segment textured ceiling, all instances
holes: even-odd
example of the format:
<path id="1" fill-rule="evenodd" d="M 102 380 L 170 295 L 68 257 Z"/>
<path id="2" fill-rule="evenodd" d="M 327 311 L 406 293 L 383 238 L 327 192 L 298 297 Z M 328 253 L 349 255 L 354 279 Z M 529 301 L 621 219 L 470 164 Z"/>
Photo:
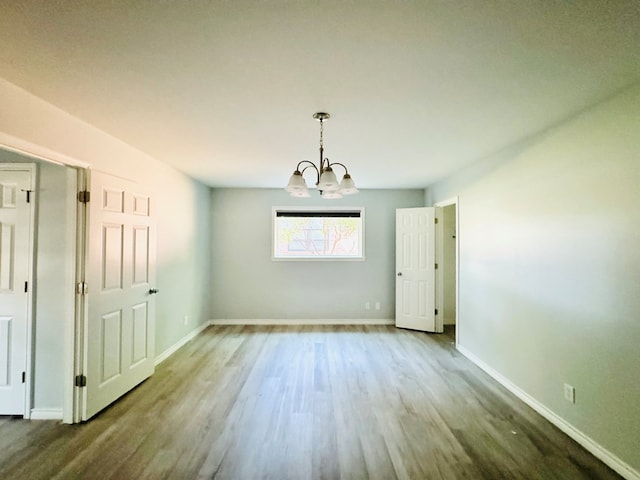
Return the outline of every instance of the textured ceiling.
<path id="1" fill-rule="evenodd" d="M 158 1 L 0 0 L 0 76 L 133 146 L 212 186 L 283 187 L 299 159 L 318 159 L 318 125 L 311 114 L 326 110 L 333 116 L 325 125 L 325 154 L 333 161 L 345 163 L 360 188 L 421 188 L 482 157 L 536 133 L 640 80 L 640 2 L 636 1 L 320 1 Z"/>

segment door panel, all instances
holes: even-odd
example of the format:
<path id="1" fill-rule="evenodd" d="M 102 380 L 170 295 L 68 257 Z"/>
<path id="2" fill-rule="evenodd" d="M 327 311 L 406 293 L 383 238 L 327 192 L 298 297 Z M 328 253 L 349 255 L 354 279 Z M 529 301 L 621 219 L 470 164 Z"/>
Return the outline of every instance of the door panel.
<path id="1" fill-rule="evenodd" d="M 10 355 L 11 349 L 11 330 L 13 318 L 8 316 L 0 317 L 0 352 L 4 352 L 0 358 L 0 388 L 10 387 L 11 369 L 12 364 Z"/>
<path id="2" fill-rule="evenodd" d="M 27 203 L 26 190 L 32 190 L 33 174 L 31 170 L 2 168 L 0 172 L 0 414 L 9 415 L 24 415 L 26 411 L 26 387 L 23 378 L 27 369 L 29 306 L 30 299 L 28 291 L 33 287 L 28 286 L 31 249 L 32 203 Z"/>
<path id="3" fill-rule="evenodd" d="M 149 228 L 145 226 L 135 226 L 133 230 L 133 243 L 134 241 L 133 253 L 134 257 L 133 262 L 133 285 L 148 284 L 149 258 Z"/>
<path id="4" fill-rule="evenodd" d="M 15 247 L 14 236 L 15 238 L 15 225 L 9 223 L 5 222 L 0 223 L 0 290 L 5 291 L 13 291 L 13 286 L 14 280 L 13 273 L 14 269 Z"/>
<path id="5" fill-rule="evenodd" d="M 396 217 L 396 327 L 432 332 L 441 331 L 437 326 L 435 311 L 435 208 L 411 208 L 397 210 Z"/>
<path id="6" fill-rule="evenodd" d="M 100 387 L 102 387 L 108 382 L 120 376 L 122 372 L 121 369 L 122 360 L 121 355 L 122 345 L 121 341 L 122 325 L 122 311 L 115 311 L 101 316 L 101 333 L 102 341 L 100 347 L 100 362 L 102 365 L 102 373 L 100 381 Z"/>
<path id="7" fill-rule="evenodd" d="M 131 364 L 133 365 L 144 360 L 149 357 L 147 346 L 147 339 L 149 327 L 148 324 L 148 312 L 147 303 L 142 303 L 133 307 L 133 322 L 132 355 Z"/>
<path id="8" fill-rule="evenodd" d="M 155 296 L 149 292 L 155 285 L 155 225 L 151 216 L 152 199 L 134 183 L 99 172 L 91 172 L 90 182 L 92 199 L 89 203 L 87 274 L 88 294 L 87 298 L 88 308 L 86 328 L 85 367 L 87 384 L 82 419 L 86 420 L 130 390 L 154 372 L 154 336 Z"/>
<path id="9" fill-rule="evenodd" d="M 123 264 L 125 260 L 124 255 L 124 225 L 114 224 L 106 224 L 102 226 L 103 232 L 103 236 L 102 247 L 100 252 L 102 265 L 102 293 L 112 290 L 120 290 L 123 286 Z"/>

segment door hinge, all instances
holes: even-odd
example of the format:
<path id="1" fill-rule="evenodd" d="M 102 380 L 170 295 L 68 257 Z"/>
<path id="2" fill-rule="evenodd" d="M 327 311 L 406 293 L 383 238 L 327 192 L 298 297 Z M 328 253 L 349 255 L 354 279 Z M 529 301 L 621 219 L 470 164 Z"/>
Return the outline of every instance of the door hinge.
<path id="1" fill-rule="evenodd" d="M 28 283 L 26 280 L 24 283 L 24 293 L 27 293 L 28 291 Z"/>
<path id="2" fill-rule="evenodd" d="M 434 219 L 434 223 L 437 224 L 438 224 L 438 219 L 436 216 Z"/>
<path id="3" fill-rule="evenodd" d="M 86 295 L 88 292 L 88 287 L 86 282 L 81 282 L 77 283 L 76 293 L 80 295 Z"/>
<path id="4" fill-rule="evenodd" d="M 75 386 L 78 387 L 86 387 L 87 381 L 86 376 L 84 375 L 77 375 L 75 378 Z"/>
<path id="5" fill-rule="evenodd" d="M 438 265 L 436 262 L 435 267 L 436 271 L 438 269 Z"/>
<path id="6" fill-rule="evenodd" d="M 85 190 L 86 191 L 82 191 L 78 192 L 78 201 L 81 203 L 88 203 L 90 200 L 90 192 Z"/>
<path id="7" fill-rule="evenodd" d="M 22 374 L 22 383 L 26 383 L 26 372 L 23 371 Z"/>
<path id="8" fill-rule="evenodd" d="M 438 309 L 435 309 L 435 315 L 438 315 Z"/>

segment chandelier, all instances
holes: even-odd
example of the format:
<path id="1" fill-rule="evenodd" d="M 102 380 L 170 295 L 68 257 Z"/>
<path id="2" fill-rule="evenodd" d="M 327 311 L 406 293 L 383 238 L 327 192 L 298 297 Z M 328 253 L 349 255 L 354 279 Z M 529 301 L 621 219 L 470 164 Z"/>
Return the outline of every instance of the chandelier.
<path id="1" fill-rule="evenodd" d="M 316 174 L 316 187 L 319 191 L 322 199 L 336 199 L 346 195 L 359 193 L 345 165 L 337 162 L 330 162 L 329 159 L 324 157 L 323 132 L 324 121 L 330 118 L 329 113 L 319 112 L 312 116 L 320 122 L 320 159 L 318 167 L 312 162 L 307 160 L 303 160 L 298 163 L 296 169 L 293 173 L 285 190 L 290 193 L 292 197 L 310 197 L 306 183 L 303 176 L 308 169 L 313 169 Z M 345 171 L 342 181 L 339 184 L 332 167 L 336 165 L 342 167 Z"/>

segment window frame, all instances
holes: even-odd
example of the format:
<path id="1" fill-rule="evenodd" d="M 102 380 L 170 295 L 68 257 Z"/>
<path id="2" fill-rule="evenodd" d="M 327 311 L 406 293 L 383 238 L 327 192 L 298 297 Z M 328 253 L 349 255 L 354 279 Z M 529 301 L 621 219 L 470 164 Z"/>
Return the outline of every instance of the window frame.
<path id="1" fill-rule="evenodd" d="M 330 261 L 346 262 L 359 261 L 363 261 L 366 259 L 365 252 L 365 208 L 360 206 L 350 207 L 300 206 L 278 206 L 272 208 L 271 224 L 272 228 L 271 243 L 271 257 L 272 261 L 292 261 L 296 262 L 305 261 L 319 261 L 323 262 Z M 314 212 L 312 213 L 325 212 L 329 213 L 336 212 L 359 212 L 361 222 L 360 237 L 361 254 L 358 256 L 311 256 L 276 256 L 277 234 L 278 233 L 276 224 L 278 212 Z"/>

